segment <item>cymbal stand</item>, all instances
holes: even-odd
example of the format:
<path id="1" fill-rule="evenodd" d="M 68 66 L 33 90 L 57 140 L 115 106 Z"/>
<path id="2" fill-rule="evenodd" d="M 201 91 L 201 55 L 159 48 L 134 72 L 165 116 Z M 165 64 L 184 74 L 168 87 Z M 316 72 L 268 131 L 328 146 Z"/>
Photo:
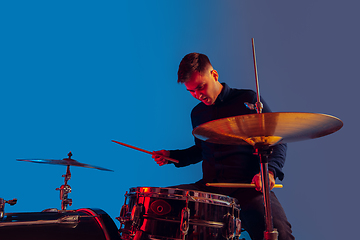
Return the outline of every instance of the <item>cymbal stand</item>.
<path id="1" fill-rule="evenodd" d="M 267 145 L 261 142 L 255 143 L 254 147 L 255 149 L 255 153 L 259 156 L 260 162 L 261 174 L 262 188 L 264 205 L 265 213 L 265 225 L 264 240 L 278 240 L 278 234 L 277 230 L 273 226 L 273 222 L 271 210 L 270 195 L 269 177 L 268 166 L 268 157 L 271 152 L 271 148 Z M 259 88 L 257 68 L 256 61 L 255 47 L 254 38 L 252 38 L 252 46 L 253 54 L 254 66 L 256 85 L 257 95 L 256 110 L 258 114 L 262 114 L 263 105 L 260 101 L 260 92 Z"/>
<path id="2" fill-rule="evenodd" d="M 65 175 L 62 175 L 63 178 L 64 176 L 64 184 L 59 188 L 57 188 L 55 189 L 60 191 L 60 198 L 62 201 L 61 205 L 61 209 L 62 211 L 66 211 L 68 205 L 71 206 L 72 204 L 72 199 L 70 199 L 69 200 L 68 195 L 71 191 L 71 187 L 66 183 L 71 179 L 70 166 L 71 165 L 67 165 L 67 170 Z M 70 151 L 68 155 L 69 157 L 70 160 L 72 155 L 72 154 Z"/>
<path id="3" fill-rule="evenodd" d="M 265 215 L 265 226 L 264 239 L 267 240 L 277 240 L 278 238 L 278 233 L 276 229 L 274 229 L 273 224 L 270 197 L 270 184 L 269 180 L 268 161 L 268 156 L 271 154 L 272 150 L 269 146 L 261 144 L 255 144 L 254 149 L 255 147 L 255 152 L 259 157 L 260 161 L 261 173 L 262 188 L 264 205 Z"/>

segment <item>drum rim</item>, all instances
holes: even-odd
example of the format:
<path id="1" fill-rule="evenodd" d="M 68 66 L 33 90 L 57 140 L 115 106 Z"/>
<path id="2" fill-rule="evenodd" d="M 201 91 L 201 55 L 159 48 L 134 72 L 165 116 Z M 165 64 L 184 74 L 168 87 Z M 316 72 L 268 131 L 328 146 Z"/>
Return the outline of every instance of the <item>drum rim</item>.
<path id="1" fill-rule="evenodd" d="M 177 188 L 165 187 L 159 187 L 139 186 L 136 187 L 131 187 L 127 196 L 136 195 L 141 196 L 152 197 L 156 197 L 168 199 L 186 200 L 187 193 L 189 193 L 189 201 L 198 202 L 211 202 L 216 204 L 227 205 L 234 205 L 238 207 L 238 199 L 228 196 L 216 193 L 207 192 L 194 190 L 190 190 Z"/>

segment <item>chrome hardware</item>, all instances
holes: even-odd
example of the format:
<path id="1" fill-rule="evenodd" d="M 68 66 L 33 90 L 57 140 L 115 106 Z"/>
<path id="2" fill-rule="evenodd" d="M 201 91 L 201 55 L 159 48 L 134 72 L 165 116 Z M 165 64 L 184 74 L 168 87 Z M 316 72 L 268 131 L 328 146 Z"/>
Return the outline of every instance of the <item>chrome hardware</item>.
<path id="1" fill-rule="evenodd" d="M 13 200 L 9 200 L 7 201 L 2 198 L 0 198 L 0 219 L 4 217 L 4 211 L 6 202 L 7 203 L 12 206 L 13 204 L 14 206 L 17 202 L 17 199 L 14 198 Z"/>
<path id="2" fill-rule="evenodd" d="M 188 207 L 189 197 L 189 191 L 187 191 L 186 194 L 186 204 L 184 208 L 182 209 L 181 216 L 180 230 L 182 234 L 182 239 L 185 240 L 185 238 L 188 232 L 189 228 L 190 210 Z"/>
<path id="3" fill-rule="evenodd" d="M 79 222 L 79 216 L 77 215 L 67 215 L 60 218 L 53 220 L 42 220 L 26 221 L 22 221 L 4 222 L 0 222 L 0 227 L 19 226 L 35 226 L 44 225 L 42 226 L 51 225 L 60 225 L 66 227 L 73 228 L 77 227 L 77 226 Z"/>
<path id="4" fill-rule="evenodd" d="M 133 208 L 131 213 L 130 220 L 132 221 L 132 225 L 136 227 L 140 227 L 141 226 L 143 221 L 142 216 L 143 216 L 144 206 L 141 204 L 135 204 Z"/>
<path id="5" fill-rule="evenodd" d="M 236 225 L 235 221 L 235 217 L 229 213 L 225 215 L 223 221 L 224 225 L 222 229 L 222 231 L 223 237 L 227 239 L 232 238 L 235 236 L 235 225 Z"/>
<path id="6" fill-rule="evenodd" d="M 71 165 L 67 165 L 67 170 L 65 175 L 62 175 L 63 178 L 64 176 L 64 184 L 59 188 L 57 188 L 55 189 L 60 191 L 60 199 L 62 200 L 61 205 L 61 209 L 62 211 L 66 211 L 68 205 L 71 206 L 72 204 L 72 199 L 70 199 L 68 198 L 68 194 L 71 193 L 71 187 L 66 183 L 71 179 L 70 166 Z M 70 151 L 68 154 L 69 160 L 71 159 L 72 154 Z"/>

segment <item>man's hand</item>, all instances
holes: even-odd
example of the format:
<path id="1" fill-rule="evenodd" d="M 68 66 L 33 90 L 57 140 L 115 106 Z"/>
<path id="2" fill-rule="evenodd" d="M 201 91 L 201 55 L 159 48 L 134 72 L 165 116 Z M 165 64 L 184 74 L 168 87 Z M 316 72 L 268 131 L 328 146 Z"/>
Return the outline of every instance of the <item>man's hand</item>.
<path id="1" fill-rule="evenodd" d="M 262 190 L 261 173 L 259 173 L 255 175 L 252 180 L 252 183 L 254 183 L 256 187 L 255 189 L 258 191 L 262 191 Z M 275 182 L 274 173 L 270 171 L 269 172 L 269 176 L 270 190 L 272 190 L 275 184 Z"/>
<path id="2" fill-rule="evenodd" d="M 168 160 L 167 160 L 163 158 L 162 157 L 162 156 L 169 157 L 170 155 L 170 151 L 165 150 L 161 150 L 159 151 L 153 151 L 154 155 L 152 155 L 152 158 L 154 158 L 155 162 L 160 166 L 167 164 L 168 164 Z"/>

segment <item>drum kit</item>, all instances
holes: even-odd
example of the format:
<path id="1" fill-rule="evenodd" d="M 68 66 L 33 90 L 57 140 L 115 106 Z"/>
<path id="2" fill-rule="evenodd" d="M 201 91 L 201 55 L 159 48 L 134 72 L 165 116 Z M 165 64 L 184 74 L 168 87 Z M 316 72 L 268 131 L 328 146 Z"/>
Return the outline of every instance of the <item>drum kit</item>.
<path id="1" fill-rule="evenodd" d="M 17 159 L 22 161 L 60 165 L 67 166 L 64 183 L 60 188 L 61 210 L 55 209 L 47 209 L 41 212 L 29 213 L 5 213 L 5 204 L 16 205 L 16 199 L 7 201 L 0 197 L 0 240 L 24 239 L 96 239 L 149 240 L 147 239 L 166 240 L 213 240 L 240 239 L 242 230 L 240 216 L 241 206 L 239 206 L 236 199 L 223 195 L 212 193 L 173 188 L 145 187 L 132 187 L 125 194 L 125 200 L 119 215 L 116 219 L 121 223 L 118 229 L 115 223 L 102 209 L 88 209 L 68 210 L 68 205 L 72 206 L 72 200 L 67 195 L 72 191 L 68 183 L 71 177 L 70 166 L 90 168 L 106 171 L 111 170 L 78 162 L 72 158 L 71 151 L 66 158 L 61 160 L 49 159 Z M 311 113 L 289 112 L 261 113 L 262 105 L 260 100 L 257 76 L 254 44 L 253 43 L 254 62 L 258 100 L 255 106 L 258 113 L 225 118 L 205 123 L 193 129 L 193 135 L 203 141 L 220 144 L 230 144 L 237 145 L 248 144 L 252 145 L 260 160 L 262 186 L 265 214 L 265 226 L 264 239 L 278 239 L 278 233 L 273 226 L 269 195 L 268 156 L 272 146 L 279 143 L 286 143 L 322 137 L 338 131 L 343 125 L 341 120 L 330 115 Z M 253 185 L 216 183 L 218 187 L 254 187 Z M 154 153 L 116 141 L 113 142 L 150 154 Z M 167 160 L 177 162 L 174 158 Z M 214 182 L 208 184 L 215 187 Z"/>

